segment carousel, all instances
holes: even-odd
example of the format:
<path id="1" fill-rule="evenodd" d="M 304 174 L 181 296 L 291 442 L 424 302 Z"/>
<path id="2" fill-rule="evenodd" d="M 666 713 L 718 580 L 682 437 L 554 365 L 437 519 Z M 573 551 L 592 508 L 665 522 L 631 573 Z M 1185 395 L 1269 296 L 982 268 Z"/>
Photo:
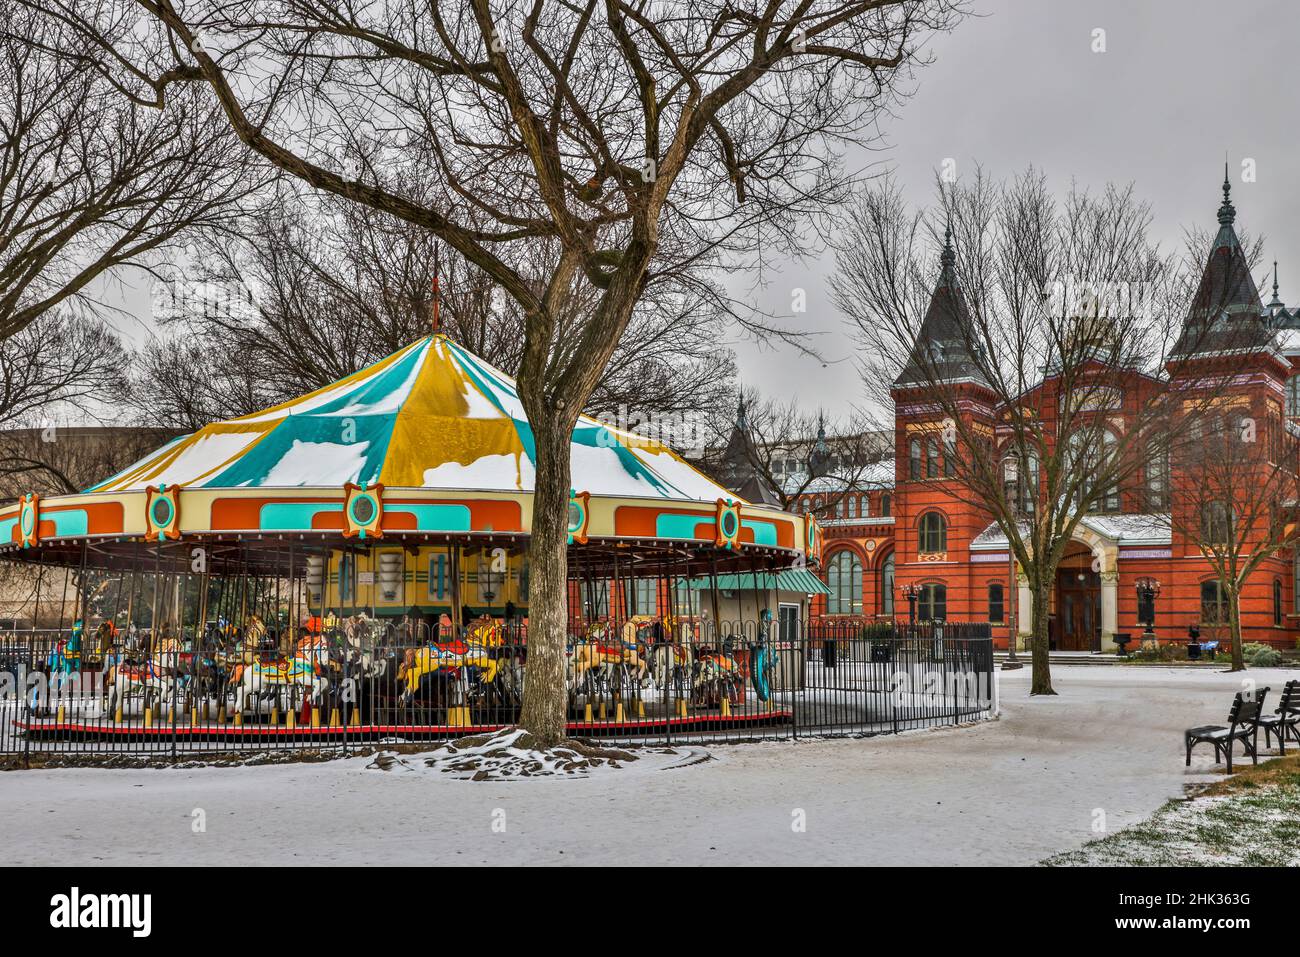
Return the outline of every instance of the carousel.
<path id="1" fill-rule="evenodd" d="M 432 335 L 327 387 L 255 414 L 213 423 L 174 441 L 82 493 L 47 497 L 32 493 L 0 510 L 0 560 L 21 564 L 36 597 L 26 627 L 6 635 L 6 667 L 20 690 L 5 720 L 33 739 L 143 737 L 187 740 L 348 735 L 384 738 L 501 727 L 517 717 L 527 656 L 534 443 L 513 379 L 442 335 Z M 628 733 L 670 725 L 782 720 L 773 613 L 761 594 L 779 575 L 820 562 L 820 532 L 814 519 L 743 502 L 660 443 L 583 416 L 573 434 L 569 523 L 569 673 L 572 731 Z M 724 621 L 717 582 L 751 577 L 757 594 L 749 621 Z"/>

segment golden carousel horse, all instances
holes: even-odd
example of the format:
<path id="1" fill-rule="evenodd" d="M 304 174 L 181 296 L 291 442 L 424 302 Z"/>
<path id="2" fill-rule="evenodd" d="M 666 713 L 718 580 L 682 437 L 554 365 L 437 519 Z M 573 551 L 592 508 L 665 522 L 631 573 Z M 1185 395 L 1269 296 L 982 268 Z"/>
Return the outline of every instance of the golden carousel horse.
<path id="1" fill-rule="evenodd" d="M 461 668 L 476 676 L 481 684 L 488 685 L 496 680 L 499 667 L 499 661 L 491 655 L 488 645 L 458 639 L 449 642 L 427 645 L 407 650 L 398 671 L 398 681 L 406 686 L 401 695 L 403 702 L 410 702 L 419 691 L 422 678 L 440 671 L 460 673 Z"/>
<path id="2" fill-rule="evenodd" d="M 570 648 L 568 665 L 570 690 L 575 692 L 581 685 L 591 685 L 591 678 L 610 678 L 615 671 L 621 669 L 624 675 L 643 685 L 648 672 L 647 663 L 641 653 L 643 643 L 639 639 L 643 630 L 655 621 L 651 616 L 633 616 L 623 626 L 622 634 L 616 643 L 608 639 L 609 627 L 607 622 L 595 622 L 590 625 L 585 638 L 575 641 Z"/>

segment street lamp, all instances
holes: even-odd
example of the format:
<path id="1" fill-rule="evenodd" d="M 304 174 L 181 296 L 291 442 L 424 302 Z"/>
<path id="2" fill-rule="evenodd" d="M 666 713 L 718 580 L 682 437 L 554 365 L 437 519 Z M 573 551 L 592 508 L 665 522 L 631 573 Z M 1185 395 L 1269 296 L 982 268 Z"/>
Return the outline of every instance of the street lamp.
<path id="1" fill-rule="evenodd" d="M 909 618 L 910 626 L 914 627 L 916 620 L 916 606 L 922 590 L 921 587 L 913 583 L 909 583 L 902 588 L 902 592 L 909 605 Z"/>
<path id="2" fill-rule="evenodd" d="M 1142 636 L 1144 642 L 1149 640 L 1154 641 L 1156 637 L 1153 629 L 1155 614 L 1155 600 L 1161 592 L 1161 583 L 1156 578 L 1144 576 L 1137 579 L 1135 583 L 1139 601 L 1139 610 L 1145 601 L 1149 610 L 1145 629 Z"/>

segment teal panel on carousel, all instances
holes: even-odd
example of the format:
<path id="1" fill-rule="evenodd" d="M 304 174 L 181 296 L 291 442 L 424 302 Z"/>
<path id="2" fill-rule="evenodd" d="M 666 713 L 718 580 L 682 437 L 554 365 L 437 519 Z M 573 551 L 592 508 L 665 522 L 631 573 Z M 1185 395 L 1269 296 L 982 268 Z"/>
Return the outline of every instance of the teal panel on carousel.
<path id="1" fill-rule="evenodd" d="M 777 528 L 772 522 L 756 520 L 742 520 L 742 526 L 751 529 L 754 534 L 754 541 L 755 545 L 772 546 L 777 546 Z"/>
<path id="2" fill-rule="evenodd" d="M 439 532 L 467 532 L 471 530 L 471 513 L 469 508 L 463 505 L 433 504 L 405 505 L 393 506 L 387 509 L 387 514 L 409 513 L 415 516 L 417 530 Z"/>
<path id="3" fill-rule="evenodd" d="M 341 485 L 348 481 L 368 485 L 378 481 L 395 422 L 393 415 L 322 416 L 300 414 L 287 417 L 226 469 L 202 484 L 213 487 L 280 487 Z M 294 449 L 296 442 L 322 446 L 317 457 L 325 460 L 319 471 L 307 468 L 295 475 L 273 475 L 277 465 Z M 345 474 L 330 466 L 329 457 L 341 455 L 356 457 L 360 453 L 359 465 Z M 349 441 L 344 441 L 344 428 L 348 430 Z"/>
<path id="4" fill-rule="evenodd" d="M 0 521 L 0 544 L 6 544 L 11 542 L 12 532 L 18 523 L 17 517 Z"/>
<path id="5" fill-rule="evenodd" d="M 88 513 L 83 508 L 65 511 L 44 513 L 40 516 L 43 521 L 52 521 L 55 527 L 54 536 L 85 536 L 88 532 Z"/>
<path id="6" fill-rule="evenodd" d="M 656 533 L 659 537 L 675 539 L 697 539 L 696 528 L 701 523 L 713 524 L 713 516 L 708 514 L 689 515 L 679 514 L 659 514 L 656 519 Z"/>
<path id="7" fill-rule="evenodd" d="M 262 506 L 259 513 L 259 528 L 266 530 L 312 530 L 314 516 L 318 514 L 343 511 L 343 503 L 269 503 Z"/>

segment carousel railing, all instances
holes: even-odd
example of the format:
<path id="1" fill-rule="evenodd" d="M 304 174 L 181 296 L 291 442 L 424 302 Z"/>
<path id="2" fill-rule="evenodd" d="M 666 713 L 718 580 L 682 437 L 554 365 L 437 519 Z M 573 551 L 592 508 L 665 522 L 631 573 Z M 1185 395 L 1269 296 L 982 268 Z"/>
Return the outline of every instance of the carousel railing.
<path id="1" fill-rule="evenodd" d="M 270 634 L 239 645 L 219 633 L 145 641 L 145 649 L 116 644 L 98 661 L 83 647 L 80 661 L 58 656 L 69 632 L 0 634 L 0 753 L 23 756 L 122 752 L 170 758 L 198 752 L 251 752 L 292 749 L 349 749 L 441 740 L 515 724 L 519 718 L 528 648 L 526 622 L 479 621 L 464 629 L 384 624 L 356 633 L 309 634 L 288 650 Z M 869 735 L 978 720 L 994 711 L 992 647 L 987 625 L 951 623 L 905 625 L 826 619 L 777 623 L 770 619 L 714 622 L 694 617 L 635 617 L 576 624 L 570 637 L 566 670 L 570 735 L 648 742 L 721 741 L 843 734 Z"/>

